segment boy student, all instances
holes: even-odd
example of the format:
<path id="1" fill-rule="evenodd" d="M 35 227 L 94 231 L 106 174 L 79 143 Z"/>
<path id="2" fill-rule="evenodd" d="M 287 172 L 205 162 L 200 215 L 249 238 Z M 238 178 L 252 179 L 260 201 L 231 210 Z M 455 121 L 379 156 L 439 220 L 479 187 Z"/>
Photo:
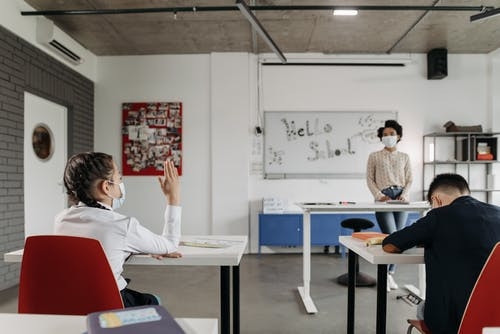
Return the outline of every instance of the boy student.
<path id="1" fill-rule="evenodd" d="M 180 241 L 181 217 L 179 176 L 173 162 L 164 162 L 164 178 L 158 177 L 160 187 L 166 198 L 167 203 L 164 215 L 164 225 L 162 234 L 158 235 L 145 228 L 134 218 L 123 215 L 115 211 L 122 206 L 125 199 L 125 187 L 117 166 L 110 155 L 104 153 L 88 152 L 72 156 L 67 163 L 64 176 L 64 183 L 70 200 L 76 204 L 63 211 L 56 217 L 55 226 L 55 234 L 85 237 L 99 240 L 103 248 L 117 283 L 125 307 L 155 304 L 159 304 L 159 298 L 151 294 L 143 293 L 127 288 L 127 281 L 121 276 L 124 262 L 131 253 L 151 253 L 155 258 L 166 257 L 178 257 L 182 256 L 176 252 Z"/>
<path id="2" fill-rule="evenodd" d="M 432 206 L 432 210 L 425 216 L 412 225 L 391 234 L 383 242 L 383 248 L 386 252 L 398 253 L 418 245 L 423 245 L 425 249 L 426 283 L 427 288 L 423 319 L 432 334 L 457 333 L 470 295 L 483 266 L 495 244 L 500 240 L 500 207 L 481 202 L 471 197 L 469 187 L 466 181 L 462 176 L 455 174 L 442 174 L 436 176 L 429 187 L 428 200 Z"/>

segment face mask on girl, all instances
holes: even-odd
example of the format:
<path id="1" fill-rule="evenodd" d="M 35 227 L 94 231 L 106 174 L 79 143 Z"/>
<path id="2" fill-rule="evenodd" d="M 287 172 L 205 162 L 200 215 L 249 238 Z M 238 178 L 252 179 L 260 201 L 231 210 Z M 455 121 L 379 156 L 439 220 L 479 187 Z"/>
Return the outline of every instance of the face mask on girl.
<path id="1" fill-rule="evenodd" d="M 392 148 L 396 146 L 397 142 L 397 136 L 384 136 L 383 138 L 382 136 L 382 141 L 385 146 L 389 148 Z"/>
<path id="2" fill-rule="evenodd" d="M 115 210 L 123 206 L 123 205 L 125 201 L 125 194 L 126 194 L 125 190 L 125 186 L 123 182 L 122 182 L 118 184 L 118 185 L 121 192 L 121 197 L 117 198 L 113 198 L 113 197 L 108 195 L 112 200 L 112 206 L 113 210 Z M 117 184 L 111 181 L 108 181 L 110 183 L 115 184 Z"/>

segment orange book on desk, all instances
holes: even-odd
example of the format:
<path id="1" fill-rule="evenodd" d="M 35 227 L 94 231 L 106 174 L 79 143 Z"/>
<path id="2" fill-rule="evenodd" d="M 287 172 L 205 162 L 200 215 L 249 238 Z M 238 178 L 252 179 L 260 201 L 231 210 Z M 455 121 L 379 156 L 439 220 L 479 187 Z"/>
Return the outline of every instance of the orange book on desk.
<path id="1" fill-rule="evenodd" d="M 352 237 L 358 239 L 363 240 L 365 241 L 367 246 L 374 245 L 382 244 L 382 242 L 388 234 L 381 233 L 377 232 L 354 232 L 353 234 L 352 232 Z"/>

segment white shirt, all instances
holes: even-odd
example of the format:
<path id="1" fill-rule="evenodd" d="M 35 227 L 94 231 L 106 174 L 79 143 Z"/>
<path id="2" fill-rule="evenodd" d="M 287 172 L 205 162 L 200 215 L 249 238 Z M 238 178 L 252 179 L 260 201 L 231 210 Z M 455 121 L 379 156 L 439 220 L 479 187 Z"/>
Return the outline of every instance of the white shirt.
<path id="1" fill-rule="evenodd" d="M 56 216 L 54 231 L 56 235 L 65 235 L 91 238 L 100 241 L 120 290 L 126 287 L 127 283 L 121 275 L 126 258 L 133 253 L 164 254 L 174 252 L 178 249 L 181 232 L 181 206 L 167 206 L 164 215 L 165 222 L 162 235 L 157 235 L 141 225 L 136 218 L 128 217 L 114 211 L 108 206 L 102 203 L 108 210 L 85 206 L 82 202 L 63 211 Z"/>

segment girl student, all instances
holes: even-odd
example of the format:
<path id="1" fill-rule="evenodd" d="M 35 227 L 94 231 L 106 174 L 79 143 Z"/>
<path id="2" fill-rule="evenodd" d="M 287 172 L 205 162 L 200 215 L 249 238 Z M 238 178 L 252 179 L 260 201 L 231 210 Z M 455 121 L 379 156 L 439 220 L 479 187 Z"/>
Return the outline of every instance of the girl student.
<path id="1" fill-rule="evenodd" d="M 68 160 L 64 174 L 64 184 L 70 200 L 74 205 L 64 210 L 56 216 L 55 225 L 55 234 L 92 238 L 100 241 L 118 285 L 125 308 L 143 305 L 156 305 L 160 303 L 159 298 L 151 294 L 143 293 L 127 288 L 128 282 L 122 277 L 123 265 L 125 261 L 132 253 L 148 253 L 157 258 L 166 257 L 178 257 L 182 255 L 176 252 L 180 241 L 181 227 L 180 189 L 178 173 L 172 162 L 165 161 L 164 166 L 164 177 L 158 177 L 161 189 L 166 198 L 166 208 L 164 214 L 164 227 L 161 235 L 155 234 L 140 224 L 136 218 L 123 215 L 114 211 L 123 205 L 125 198 L 125 186 L 116 164 L 111 155 L 95 152 L 88 152 L 74 155 Z"/>

